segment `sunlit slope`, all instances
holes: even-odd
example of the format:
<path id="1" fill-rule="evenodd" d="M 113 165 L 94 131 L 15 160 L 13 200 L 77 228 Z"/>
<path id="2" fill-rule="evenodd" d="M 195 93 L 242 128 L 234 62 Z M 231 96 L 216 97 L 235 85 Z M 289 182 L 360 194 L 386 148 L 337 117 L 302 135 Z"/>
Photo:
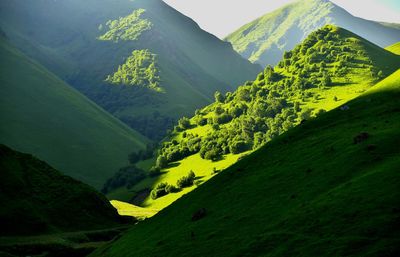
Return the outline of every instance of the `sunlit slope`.
<path id="1" fill-rule="evenodd" d="M 397 43 L 396 43 L 386 48 L 385 49 L 398 55 L 400 55 L 400 42 L 399 42 Z"/>
<path id="2" fill-rule="evenodd" d="M 20 151 L 32 153 L 66 174 L 98 188 L 119 168 L 127 163 L 127 154 L 144 148 L 147 141 L 143 136 L 129 128 L 100 108 L 40 65 L 9 45 L 4 39 L 0 43 L 1 66 L 0 75 L 1 94 L 0 99 L 0 115 L 1 119 L 0 132 L 0 142 L 8 145 Z"/>
<path id="3" fill-rule="evenodd" d="M 322 113 L 344 105 L 375 85 L 380 80 L 400 67 L 400 58 L 344 29 L 331 25 L 327 25 L 309 35 L 303 42 L 287 53 L 275 68 L 268 67 L 253 81 L 239 87 L 235 92 L 222 95 L 219 100 L 197 112 L 190 120 L 190 125 L 186 128 L 177 127 L 164 144 L 159 154 L 169 162 L 169 166 L 163 169 L 161 175 L 153 180 L 153 189 L 162 182 L 175 185 L 178 179 L 188 174 L 191 169 L 199 178 L 197 183 L 202 183 L 215 175 L 214 169 L 223 169 L 236 162 L 240 156 L 255 150 L 280 134 L 308 119 Z M 155 199 L 148 197 L 143 206 L 161 209 L 195 187 L 193 187 Z M 133 194 L 151 186 L 148 180 L 134 187 L 129 197 L 119 199 L 129 201 Z"/>
<path id="4" fill-rule="evenodd" d="M 23 154 L 12 150 L 4 145 L 0 145 L 0 173 L 1 177 L 0 184 L 1 189 L 0 196 L 1 203 L 0 210 L 0 221 L 1 227 L 0 236 L 15 236 L 38 235 L 50 233 L 107 228 L 120 225 L 118 214 L 103 196 L 90 187 L 69 177 L 63 175 L 44 162 L 29 154 Z"/>
<path id="5" fill-rule="evenodd" d="M 329 1 L 325 0 L 300 0 L 285 6 L 277 10 L 267 14 L 245 25 L 225 38 L 227 39 L 242 56 L 252 61 L 265 65 L 278 63 L 284 52 L 289 50 L 308 36 L 313 31 L 327 24 L 334 24 L 349 30 L 362 37 L 382 47 L 390 45 L 400 40 L 400 29 L 397 25 L 376 22 L 363 19 L 353 16 L 345 10 Z"/>
<path id="6" fill-rule="evenodd" d="M 120 239 L 105 248 L 95 252 L 92 256 L 219 256 L 327 256 L 397 256 L 399 252 L 400 238 L 397 231 L 399 215 L 400 159 L 400 108 L 398 100 L 400 96 L 400 71 L 397 71 L 368 92 L 347 104 L 348 110 L 336 109 L 287 132 L 248 157 L 240 161 L 190 194 L 183 197 L 151 219 L 139 224 Z M 200 215 L 202 207 L 206 214 Z M 196 222 L 191 219 L 201 217 Z"/>

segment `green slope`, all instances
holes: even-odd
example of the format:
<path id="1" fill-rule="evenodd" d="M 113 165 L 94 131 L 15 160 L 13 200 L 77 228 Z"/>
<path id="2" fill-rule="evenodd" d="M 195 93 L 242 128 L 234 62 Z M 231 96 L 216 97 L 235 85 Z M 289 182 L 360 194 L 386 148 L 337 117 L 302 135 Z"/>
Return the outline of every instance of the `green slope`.
<path id="1" fill-rule="evenodd" d="M 1 177 L 0 184 L 1 189 L 0 198 L 2 204 L 0 208 L 0 221 L 1 229 L 0 236 L 34 235 L 58 232 L 74 231 L 105 228 L 120 225 L 120 219 L 116 211 L 106 199 L 92 188 L 84 184 L 62 174 L 45 163 L 28 154 L 20 153 L 0 144 L 0 173 Z"/>
<path id="2" fill-rule="evenodd" d="M 386 48 L 385 49 L 389 51 L 398 55 L 400 55 L 400 42 L 396 43 Z"/>
<path id="3" fill-rule="evenodd" d="M 32 153 L 66 174 L 98 188 L 121 167 L 126 165 L 128 154 L 144 148 L 147 141 L 143 136 L 132 130 L 110 115 L 40 65 L 9 45 L 5 40 L 1 38 L 0 45 L 0 83 L 2 92 L 0 98 L 0 115 L 1 119 L 0 132 L 0 142 L 20 151 Z"/>
<path id="4" fill-rule="evenodd" d="M 224 171 L 214 179 L 179 200 L 151 219 L 140 223 L 120 239 L 91 256 L 100 256 L 275 256 L 397 256 L 400 252 L 399 221 L 400 153 L 398 145 L 400 141 L 400 112 L 398 100 L 400 96 L 400 69 L 392 75 L 358 98 L 348 103 L 349 110 L 336 109 L 291 130 Z M 202 208 L 206 209 L 206 216 L 197 221 L 191 221 L 192 215 Z"/>
<path id="5" fill-rule="evenodd" d="M 250 61 L 259 63 L 263 65 L 272 64 L 276 64 L 281 59 L 283 52 L 289 50 L 304 39 L 311 32 L 327 24 L 333 24 L 349 30 L 374 43 L 382 47 L 390 45 L 400 40 L 400 30 L 398 26 L 391 24 L 374 22 L 355 17 L 340 7 L 327 0 L 300 0 L 265 15 L 248 24 L 245 25 L 225 38 L 232 44 L 235 50 Z"/>
<path id="6" fill-rule="evenodd" d="M 211 102 L 213 93 L 217 90 L 225 92 L 244 82 L 262 69 L 259 65 L 253 65 L 235 52 L 229 44 L 200 29 L 196 23 L 170 7 L 160 0 L 134 0 L 104 1 L 91 0 L 83 2 L 78 0 L 56 1 L 51 0 L 26 2 L 22 0 L 1 2 L 0 9 L 0 25 L 8 36 L 18 47 L 117 117 L 146 136 L 160 140 L 176 119 L 184 115 L 191 115 L 194 110 Z M 128 83 L 110 83 L 105 79 L 116 74 L 121 78 L 125 75 L 136 79 L 128 79 Z M 154 76 L 158 76 L 156 90 L 145 72 L 153 62 Z M 155 56 L 155 60 L 142 61 L 144 51 Z M 117 73 L 119 67 L 125 71 Z"/>
<path id="7" fill-rule="evenodd" d="M 284 58 L 275 68 L 267 67 L 264 72 L 259 74 L 255 80 L 239 87 L 235 92 L 217 96 L 217 101 L 198 111 L 196 115 L 186 122 L 191 125 L 178 125 L 161 147 L 158 155 L 169 163 L 158 177 L 153 179 L 153 187 L 149 181 L 139 184 L 122 197 L 112 193 L 108 196 L 117 200 L 129 201 L 135 193 L 149 187 L 153 188 L 160 183 L 176 184 L 177 180 L 186 175 L 191 169 L 199 178 L 196 183 L 202 183 L 215 175 L 214 169 L 221 170 L 236 162 L 241 156 L 257 149 L 277 136 L 305 120 L 345 104 L 349 100 L 354 99 L 373 86 L 383 77 L 389 75 L 400 67 L 400 58 L 344 29 L 335 26 L 327 25 L 311 34 L 300 44 L 291 51 L 286 53 Z M 151 208 L 162 209 L 183 195 L 195 188 L 194 186 L 156 199 L 147 198 L 143 205 Z"/>

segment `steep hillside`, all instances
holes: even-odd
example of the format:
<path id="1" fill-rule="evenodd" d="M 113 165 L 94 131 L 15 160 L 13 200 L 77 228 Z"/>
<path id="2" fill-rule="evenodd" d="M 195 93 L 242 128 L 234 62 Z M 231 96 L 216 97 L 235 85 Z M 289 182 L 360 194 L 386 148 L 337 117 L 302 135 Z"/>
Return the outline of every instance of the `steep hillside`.
<path id="1" fill-rule="evenodd" d="M 250 63 L 235 52 L 229 44 L 224 42 L 200 29 L 196 23 L 173 9 L 160 0 L 120 0 L 116 1 L 98 0 L 81 1 L 75 0 L 58 1 L 46 0 L 28 2 L 21 0 L 3 1 L 0 5 L 0 25 L 8 36 L 18 47 L 117 117 L 146 136 L 152 139 L 161 139 L 176 119 L 184 115 L 193 114 L 194 110 L 211 102 L 213 93 L 217 90 L 225 92 L 234 88 L 260 71 L 261 67 Z"/>
<path id="2" fill-rule="evenodd" d="M 333 24 L 349 30 L 362 37 L 382 47 L 390 45 L 400 40 L 400 31 L 399 27 L 392 24 L 374 22 L 355 17 L 340 7 L 327 0 L 299 0 L 264 16 L 244 26 L 226 37 L 227 41 L 232 43 L 234 49 L 244 57 L 253 62 L 259 63 L 264 66 L 268 64 L 274 65 L 279 62 L 284 52 L 289 50 L 308 36 L 313 31 L 327 24 Z"/>
<path id="3" fill-rule="evenodd" d="M 162 209 L 184 194 L 192 190 L 199 184 L 209 179 L 221 170 L 236 162 L 243 155 L 255 150 L 284 132 L 306 120 L 343 105 L 348 101 L 357 97 L 400 67 L 400 58 L 344 29 L 328 25 L 312 33 L 291 51 L 285 53 L 284 58 L 275 68 L 267 67 L 256 79 L 241 86 L 234 93 L 216 94 L 214 103 L 196 112 L 194 117 L 181 119 L 170 136 L 162 145 L 156 164 L 161 171 L 158 177 L 153 178 L 153 186 L 147 181 L 134 187 L 132 191 L 139 192 L 150 185 L 155 195 L 144 202 L 144 206 L 158 209 Z M 176 187 L 178 180 L 186 176 L 192 170 L 197 178 L 189 185 L 176 190 L 166 189 L 166 183 Z M 126 201 L 130 199 L 118 198 Z"/>
<path id="4" fill-rule="evenodd" d="M 398 55 L 400 55 L 400 42 L 396 43 L 386 48 L 385 49 L 389 51 Z"/>
<path id="5" fill-rule="evenodd" d="M 12 150 L 4 145 L 0 145 L 0 172 L 1 176 L 0 185 L 1 190 L 0 195 L 1 204 L 0 213 L 1 236 L 28 235 L 34 235 L 48 233 L 105 228 L 120 225 L 120 219 L 116 211 L 106 199 L 92 188 L 84 184 L 62 174 L 45 163 L 28 154 L 23 154 Z"/>
<path id="6" fill-rule="evenodd" d="M 46 69 L 11 46 L 4 39 L 0 39 L 0 83 L 1 87 L 0 104 L 0 143 L 6 144 L 19 151 L 28 152 L 47 162 L 54 167 L 75 178 L 98 188 L 121 167 L 127 164 L 127 156 L 132 152 L 144 149 L 148 139 L 131 129 L 109 114 L 58 78 Z"/>
<path id="7" fill-rule="evenodd" d="M 360 97 L 348 103 L 346 110 L 336 109 L 291 130 L 237 163 L 192 193 L 185 196 L 154 217 L 139 224 L 120 239 L 90 256 L 240 256 L 361 256 L 365 257 L 380 256 L 398 256 L 400 252 L 399 220 L 400 156 L 400 108 L 398 100 L 400 96 L 400 69 Z"/>

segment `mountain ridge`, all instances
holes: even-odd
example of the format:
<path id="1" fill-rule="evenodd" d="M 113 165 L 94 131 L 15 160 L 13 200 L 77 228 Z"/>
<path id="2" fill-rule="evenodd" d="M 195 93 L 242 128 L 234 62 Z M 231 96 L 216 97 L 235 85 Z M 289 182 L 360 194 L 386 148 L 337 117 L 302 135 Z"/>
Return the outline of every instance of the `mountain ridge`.
<path id="1" fill-rule="evenodd" d="M 144 149 L 149 141 L 142 135 L 131 129 L 61 80 L 42 66 L 22 53 L 5 40 L 0 39 L 0 52 L 2 57 L 0 75 L 2 94 L 0 98 L 0 114 L 2 121 L 0 128 L 0 142 L 20 151 L 33 153 L 53 166 L 71 176 L 98 188 L 121 167 L 127 164 L 127 156 L 131 153 Z"/>
<path id="2" fill-rule="evenodd" d="M 371 21 L 352 16 L 349 12 L 329 1 L 313 0 L 300 0 L 282 7 L 255 20 L 245 25 L 226 37 L 225 40 L 231 42 L 235 49 L 237 51 L 250 60 L 265 65 L 269 64 L 274 65 L 279 61 L 285 50 L 289 50 L 307 36 L 311 32 L 327 24 L 334 24 L 349 30 L 368 40 L 382 47 L 385 47 L 400 40 L 400 28 L 388 24 Z"/>
<path id="3" fill-rule="evenodd" d="M 224 92 L 232 89 L 260 71 L 262 67 L 250 63 L 235 52 L 230 45 L 203 30 L 191 19 L 183 15 L 161 1 L 121 0 L 116 2 L 91 0 L 83 2 L 75 0 L 30 2 L 28 6 L 25 1 L 16 0 L 11 2 L 2 2 L 0 25 L 5 31 L 15 45 L 29 56 L 38 61 L 85 95 L 131 127 L 153 140 L 160 140 L 168 128 L 181 116 L 191 114 L 198 108 L 211 102 L 214 91 L 219 90 Z M 119 66 L 123 65 L 134 50 L 147 51 L 158 56 L 158 69 L 164 94 L 157 93 L 146 86 L 114 85 L 106 82 L 107 76 L 115 73 Z M 102 36 L 107 35 L 113 38 L 113 33 L 125 35 L 126 38 L 118 40 L 101 40 Z M 145 19 L 150 27 L 141 27 Z M 122 22 L 117 29 L 108 25 L 118 26 L 118 21 Z M 141 9 L 140 15 L 134 14 Z M 136 68 L 145 69 L 148 66 Z M 45 12 L 46 8 L 52 12 Z"/>

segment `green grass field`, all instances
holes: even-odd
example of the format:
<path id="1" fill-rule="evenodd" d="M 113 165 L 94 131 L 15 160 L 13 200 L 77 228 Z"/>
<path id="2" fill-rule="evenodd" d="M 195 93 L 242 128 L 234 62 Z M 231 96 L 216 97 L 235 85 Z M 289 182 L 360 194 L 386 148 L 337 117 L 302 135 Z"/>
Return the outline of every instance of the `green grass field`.
<path id="1" fill-rule="evenodd" d="M 31 153 L 44 160 L 64 173 L 98 188 L 121 167 L 127 164 L 127 157 L 129 153 L 145 148 L 147 139 L 125 125 L 65 83 L 36 62 L 30 59 L 1 39 L 0 46 L 0 81 L 2 93 L 0 97 L 0 142 L 21 151 Z"/>
<path id="2" fill-rule="evenodd" d="M 400 117 L 399 101 L 400 93 L 400 69 L 359 97 L 347 103 L 349 110 L 335 109 L 303 124 L 282 135 L 249 156 L 238 162 L 190 194 L 186 195 L 151 219 L 137 225 L 120 239 L 97 251 L 90 256 L 192 256 L 272 256 L 276 257 L 285 256 L 361 256 L 365 257 L 382 256 L 397 256 L 400 252 L 400 238 L 398 232 L 400 185 L 399 169 Z M 192 215 L 202 208 L 206 209 L 206 216 L 197 221 L 191 221 Z"/>
<path id="3" fill-rule="evenodd" d="M 400 42 L 399 42 L 397 43 L 396 43 L 386 48 L 385 49 L 398 55 L 400 55 Z"/>

